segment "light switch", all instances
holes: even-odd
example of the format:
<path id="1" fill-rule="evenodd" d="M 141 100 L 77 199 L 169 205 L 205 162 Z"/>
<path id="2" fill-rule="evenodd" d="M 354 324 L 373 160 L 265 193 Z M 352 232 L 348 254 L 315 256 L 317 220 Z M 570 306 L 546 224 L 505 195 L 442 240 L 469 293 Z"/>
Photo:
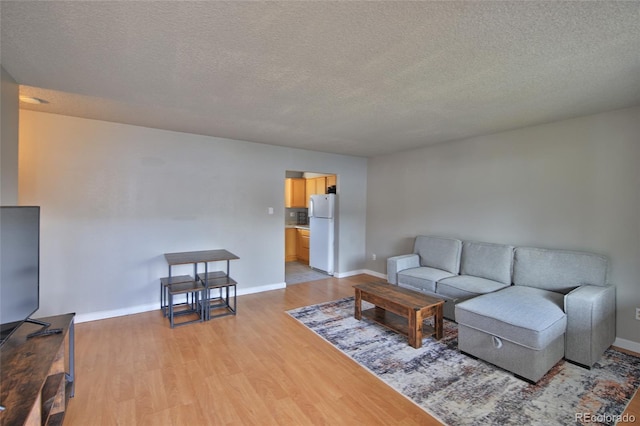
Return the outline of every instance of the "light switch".
<path id="1" fill-rule="evenodd" d="M 268 213 L 269 215 L 273 215 L 274 214 L 274 210 L 273 207 L 269 207 L 268 209 Z"/>

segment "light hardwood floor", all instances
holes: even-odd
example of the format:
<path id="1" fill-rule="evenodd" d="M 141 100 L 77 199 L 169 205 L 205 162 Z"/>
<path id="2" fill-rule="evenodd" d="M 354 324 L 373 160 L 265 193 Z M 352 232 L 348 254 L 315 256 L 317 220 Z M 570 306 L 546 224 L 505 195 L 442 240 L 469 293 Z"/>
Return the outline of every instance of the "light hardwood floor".
<path id="1" fill-rule="evenodd" d="M 76 325 L 76 397 L 71 400 L 65 421 L 66 425 L 215 425 L 232 424 L 283 425 L 319 424 L 342 425 L 360 424 L 375 425 L 427 425 L 440 423 L 286 314 L 285 310 L 354 295 L 352 286 L 358 283 L 382 280 L 364 275 L 340 279 L 334 278 L 291 286 L 285 289 L 238 297 L 238 314 L 171 329 L 159 310 L 151 312 Z M 631 407 L 633 414 L 640 420 L 640 396 L 636 396 Z"/>

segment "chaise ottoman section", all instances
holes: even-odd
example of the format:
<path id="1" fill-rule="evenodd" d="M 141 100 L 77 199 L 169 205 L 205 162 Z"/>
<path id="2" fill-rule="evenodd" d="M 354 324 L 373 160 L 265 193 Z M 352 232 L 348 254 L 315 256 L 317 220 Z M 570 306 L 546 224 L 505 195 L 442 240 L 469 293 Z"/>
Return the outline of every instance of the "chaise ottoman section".
<path id="1" fill-rule="evenodd" d="M 455 308 L 455 314 L 459 329 L 458 346 L 460 350 L 510 371 L 532 382 L 536 382 L 564 356 L 564 337 L 567 321 L 563 308 L 564 298 L 562 294 L 542 289 L 522 286 L 512 286 L 495 292 L 479 296 L 460 303 Z"/>

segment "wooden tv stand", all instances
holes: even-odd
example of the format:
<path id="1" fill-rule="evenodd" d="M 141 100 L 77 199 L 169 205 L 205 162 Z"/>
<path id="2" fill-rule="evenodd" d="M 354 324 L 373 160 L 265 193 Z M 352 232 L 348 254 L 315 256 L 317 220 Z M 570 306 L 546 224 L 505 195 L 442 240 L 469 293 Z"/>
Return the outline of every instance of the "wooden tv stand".
<path id="1" fill-rule="evenodd" d="M 38 319 L 50 323 L 49 329 L 61 328 L 62 333 L 34 337 L 27 339 L 27 335 L 43 328 L 35 324 L 25 323 L 0 347 L 0 406 L 5 407 L 0 413 L 0 426 L 17 425 L 62 425 L 69 398 L 74 396 L 74 313 Z"/>

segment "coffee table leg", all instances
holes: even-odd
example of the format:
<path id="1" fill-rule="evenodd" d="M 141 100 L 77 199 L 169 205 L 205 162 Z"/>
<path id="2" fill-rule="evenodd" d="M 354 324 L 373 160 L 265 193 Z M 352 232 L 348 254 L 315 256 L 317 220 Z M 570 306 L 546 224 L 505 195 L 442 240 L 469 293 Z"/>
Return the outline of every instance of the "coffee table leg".
<path id="1" fill-rule="evenodd" d="M 422 324 L 423 320 L 422 316 L 422 312 L 418 310 L 409 309 L 408 315 L 409 341 L 409 345 L 417 349 L 421 347 L 422 343 Z"/>
<path id="2" fill-rule="evenodd" d="M 435 336 L 437 340 L 440 340 L 443 336 L 443 304 L 439 304 L 436 308 L 434 318 Z"/>
<path id="3" fill-rule="evenodd" d="M 361 299 L 362 301 L 361 294 L 361 290 L 356 288 L 355 291 L 355 308 L 354 315 L 355 319 L 360 320 L 361 318 Z"/>

